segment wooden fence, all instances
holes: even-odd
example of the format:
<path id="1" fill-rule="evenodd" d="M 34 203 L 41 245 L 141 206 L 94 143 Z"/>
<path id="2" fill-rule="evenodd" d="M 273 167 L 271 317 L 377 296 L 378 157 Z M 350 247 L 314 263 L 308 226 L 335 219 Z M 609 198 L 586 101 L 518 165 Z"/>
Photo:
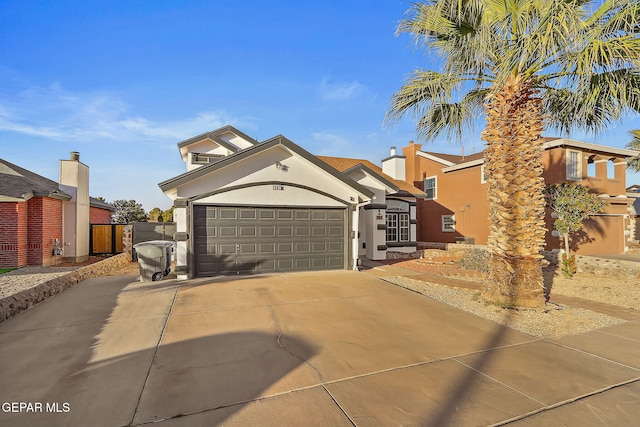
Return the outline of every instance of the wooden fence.
<path id="1" fill-rule="evenodd" d="M 123 248 L 122 241 L 125 224 L 90 224 L 90 255 L 114 254 L 123 253 Z"/>

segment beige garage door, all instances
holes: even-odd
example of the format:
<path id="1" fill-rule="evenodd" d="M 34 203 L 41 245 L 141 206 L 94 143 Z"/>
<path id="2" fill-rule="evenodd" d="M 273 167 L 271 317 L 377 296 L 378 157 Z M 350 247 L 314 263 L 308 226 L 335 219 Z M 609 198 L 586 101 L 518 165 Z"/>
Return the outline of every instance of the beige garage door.
<path id="1" fill-rule="evenodd" d="M 345 261 L 345 209 L 336 209 L 222 206 L 196 205 L 193 209 L 195 276 L 209 276 L 221 274 L 242 274 L 330 269 L 343 269 Z"/>

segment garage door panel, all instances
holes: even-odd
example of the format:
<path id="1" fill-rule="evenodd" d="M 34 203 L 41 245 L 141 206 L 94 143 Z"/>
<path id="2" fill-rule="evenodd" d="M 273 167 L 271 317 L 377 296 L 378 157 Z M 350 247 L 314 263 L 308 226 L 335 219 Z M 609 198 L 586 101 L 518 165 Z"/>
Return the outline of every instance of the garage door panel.
<path id="1" fill-rule="evenodd" d="M 271 237 L 276 235 L 276 228 L 275 226 L 271 226 L 267 227 L 260 226 L 259 229 L 258 235 L 261 237 Z"/>
<path id="2" fill-rule="evenodd" d="M 280 254 L 291 254 L 294 252 L 293 249 L 293 242 L 284 242 L 282 243 L 278 243 L 277 246 L 277 252 Z"/>
<path id="3" fill-rule="evenodd" d="M 238 233 L 237 227 L 233 226 L 228 226 L 224 227 L 219 227 L 218 232 L 220 237 L 224 238 L 231 237 L 237 237 Z"/>
<path id="4" fill-rule="evenodd" d="M 203 276 L 221 274 L 253 273 L 321 269 L 343 269 L 345 257 L 344 232 L 345 209 L 316 209 L 253 207 L 209 206 L 194 206 L 194 255 L 196 275 Z"/>
<path id="5" fill-rule="evenodd" d="M 258 246 L 258 253 L 262 255 L 267 255 L 271 256 L 276 254 L 276 244 L 272 242 L 268 243 L 260 243 Z"/>
<path id="6" fill-rule="evenodd" d="M 291 237 L 295 234 L 294 233 L 293 227 L 289 226 L 279 226 L 277 229 L 277 235 L 280 237 Z"/>
<path id="7" fill-rule="evenodd" d="M 240 227 L 240 236 L 245 237 L 256 237 L 257 235 L 257 231 L 255 226 L 244 226 Z"/>

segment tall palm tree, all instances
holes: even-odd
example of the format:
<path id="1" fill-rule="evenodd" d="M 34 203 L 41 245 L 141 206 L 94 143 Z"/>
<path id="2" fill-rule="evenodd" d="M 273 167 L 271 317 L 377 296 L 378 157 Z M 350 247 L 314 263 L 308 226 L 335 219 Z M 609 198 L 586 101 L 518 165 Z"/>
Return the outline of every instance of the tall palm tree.
<path id="1" fill-rule="evenodd" d="M 640 129 L 634 129 L 629 132 L 632 137 L 632 140 L 626 144 L 626 148 L 640 152 Z M 631 169 L 637 172 L 640 172 L 640 155 L 633 157 L 628 159 L 627 166 Z"/>
<path id="2" fill-rule="evenodd" d="M 397 31 L 411 33 L 418 45 L 436 54 L 433 62 L 441 65 L 439 70 L 416 70 L 392 97 L 386 119 L 391 124 L 411 113 L 417 121 L 417 135 L 428 140 L 443 134 L 458 137 L 479 117 L 487 118 L 482 138 L 486 142 L 485 159 L 490 210 L 490 233 L 488 244 L 492 256 L 483 298 L 496 303 L 519 307 L 536 307 L 544 305 L 541 251 L 544 247 L 545 221 L 544 181 L 542 177 L 543 129 L 552 128 L 565 132 L 577 128 L 597 133 L 630 111 L 640 112 L 640 38 L 640 0 L 607 0 L 600 2 L 577 0 L 431 0 L 411 6 Z"/>

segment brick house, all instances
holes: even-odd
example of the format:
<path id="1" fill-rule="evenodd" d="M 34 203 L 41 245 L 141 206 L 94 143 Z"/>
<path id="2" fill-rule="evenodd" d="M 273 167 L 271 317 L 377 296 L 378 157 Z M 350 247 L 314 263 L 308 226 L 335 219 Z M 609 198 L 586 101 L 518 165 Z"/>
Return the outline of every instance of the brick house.
<path id="1" fill-rule="evenodd" d="M 406 180 L 426 192 L 427 198 L 418 201 L 418 240 L 430 242 L 465 242 L 485 245 L 489 235 L 487 187 L 484 177 L 484 164 L 483 153 L 461 156 L 431 152 L 421 150 L 421 145 L 412 142 L 402 150 L 406 165 Z M 572 248 L 582 255 L 597 254 L 625 253 L 634 237 L 635 232 L 631 214 L 633 199 L 626 196 L 626 159 L 638 155 L 635 151 L 615 148 L 563 138 L 545 138 L 543 161 L 545 182 L 549 184 L 569 180 L 586 186 L 610 203 L 602 213 L 585 221 L 583 231 L 572 239 Z M 547 222 L 546 249 L 551 250 L 560 248 L 560 240 L 553 232 L 552 219 L 548 212 Z"/>
<path id="2" fill-rule="evenodd" d="M 20 267 L 28 265 L 52 265 L 56 259 L 55 252 L 68 259 L 81 260 L 88 257 L 89 208 L 90 204 L 88 194 L 88 167 L 79 162 L 79 155 L 72 152 L 72 159 L 60 161 L 60 184 L 0 158 L 0 267 Z M 96 199 L 94 217 L 105 218 L 105 214 L 110 217 L 111 209 Z"/>

